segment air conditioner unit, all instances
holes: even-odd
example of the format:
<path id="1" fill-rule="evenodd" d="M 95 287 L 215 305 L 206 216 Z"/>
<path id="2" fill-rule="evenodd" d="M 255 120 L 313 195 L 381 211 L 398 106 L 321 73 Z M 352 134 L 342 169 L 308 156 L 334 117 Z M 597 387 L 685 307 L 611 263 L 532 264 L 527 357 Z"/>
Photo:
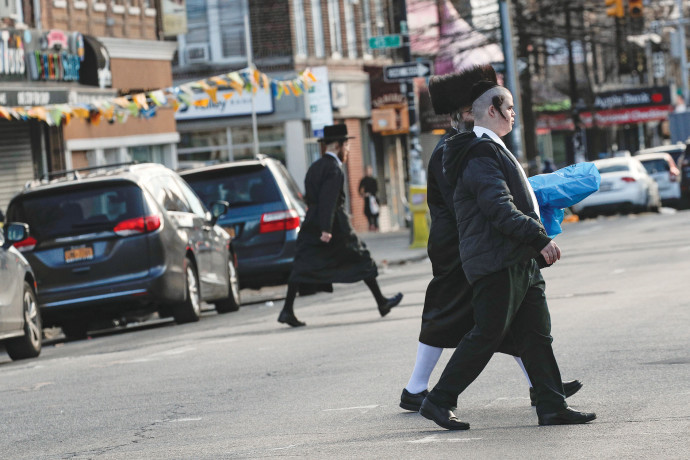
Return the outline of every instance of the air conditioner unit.
<path id="1" fill-rule="evenodd" d="M 189 63 L 208 62 L 210 59 L 210 50 L 208 44 L 196 44 L 192 45 L 187 45 L 185 49 L 185 54 L 186 62 Z"/>
<path id="2" fill-rule="evenodd" d="M 16 0 L 0 0 L 0 18 L 10 18 L 17 19 L 17 4 Z"/>

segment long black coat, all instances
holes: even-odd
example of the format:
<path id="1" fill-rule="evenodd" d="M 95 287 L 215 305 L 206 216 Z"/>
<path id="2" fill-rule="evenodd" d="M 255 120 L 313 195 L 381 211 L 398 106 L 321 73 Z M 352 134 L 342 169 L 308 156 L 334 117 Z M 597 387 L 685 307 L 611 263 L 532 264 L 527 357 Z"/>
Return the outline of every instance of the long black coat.
<path id="1" fill-rule="evenodd" d="M 345 210 L 344 174 L 335 158 L 329 155 L 324 155 L 310 166 L 305 178 L 305 196 L 308 206 L 308 210 L 297 240 L 295 260 L 289 282 L 300 284 L 300 294 L 318 291 L 332 291 L 331 283 L 352 283 L 378 276 L 377 268 L 364 244 L 355 234 L 350 224 L 349 217 Z M 322 230 L 331 233 L 333 237 L 329 243 L 325 243 L 320 240 Z"/>
<path id="2" fill-rule="evenodd" d="M 472 288 L 464 273 L 459 252 L 459 240 L 453 198 L 454 188 L 448 182 L 443 173 L 443 154 L 445 142 L 456 131 L 453 131 L 442 137 L 431 156 L 428 167 L 427 201 L 431 217 L 431 225 L 427 250 L 432 265 L 433 279 L 429 284 L 426 293 L 419 341 L 427 345 L 442 348 L 455 348 L 465 334 L 474 327 L 474 313 L 471 302 L 472 298 Z M 512 344 L 507 338 L 499 351 L 517 355 Z"/>

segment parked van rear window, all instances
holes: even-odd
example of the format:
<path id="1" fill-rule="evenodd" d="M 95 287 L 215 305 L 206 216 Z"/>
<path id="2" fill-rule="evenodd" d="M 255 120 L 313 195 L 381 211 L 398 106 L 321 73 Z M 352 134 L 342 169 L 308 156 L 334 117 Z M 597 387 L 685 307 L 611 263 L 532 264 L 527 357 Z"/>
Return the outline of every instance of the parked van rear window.
<path id="1" fill-rule="evenodd" d="M 266 167 L 227 168 L 191 175 L 184 175 L 184 179 L 188 182 L 207 207 L 214 201 L 222 200 L 229 202 L 232 207 L 248 206 L 280 201 L 281 199 L 279 190 L 271 173 Z"/>
<path id="2" fill-rule="evenodd" d="M 120 221 L 145 215 L 141 189 L 132 184 L 124 183 L 122 184 L 108 184 L 105 188 L 102 183 L 97 187 L 92 186 L 75 188 L 53 189 L 44 193 L 29 194 L 19 197 L 11 203 L 8 212 L 8 220 L 29 223 L 31 235 L 40 240 L 106 230 L 112 230 Z"/>

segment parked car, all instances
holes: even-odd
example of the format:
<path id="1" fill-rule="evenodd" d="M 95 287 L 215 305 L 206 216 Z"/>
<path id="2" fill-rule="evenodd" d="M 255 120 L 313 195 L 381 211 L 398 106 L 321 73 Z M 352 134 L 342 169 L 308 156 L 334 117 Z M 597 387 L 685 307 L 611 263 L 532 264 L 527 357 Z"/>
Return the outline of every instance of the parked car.
<path id="1" fill-rule="evenodd" d="M 28 262 L 12 244 L 25 239 L 28 234 L 28 225 L 19 223 L 8 223 L 0 233 L 0 340 L 4 342 L 5 348 L 11 359 L 15 360 L 36 357 L 40 354 L 42 346 L 42 324 L 40 312 L 36 300 L 36 285 L 34 275 Z"/>
<path id="2" fill-rule="evenodd" d="M 635 152 L 634 156 L 645 154 L 656 153 L 668 153 L 673 159 L 678 166 L 679 162 L 679 157 L 685 152 L 686 148 L 686 143 L 679 142 L 675 144 L 670 144 L 654 147 L 642 149 L 636 152 Z"/>
<path id="3" fill-rule="evenodd" d="M 600 189 L 577 204 L 571 207 L 572 211 L 582 218 L 602 214 L 648 211 L 658 211 L 661 204 L 657 184 L 649 175 L 641 162 L 634 157 L 620 157 L 593 161 L 601 175 Z"/>
<path id="4" fill-rule="evenodd" d="M 207 210 L 193 191 L 176 173 L 161 165 L 143 164 L 73 171 L 58 179 L 30 184 L 10 202 L 7 213 L 9 220 L 27 222 L 31 228 L 29 236 L 14 244 L 32 265 L 38 285 L 38 299 L 45 326 L 60 326 L 68 338 L 84 337 L 92 324 L 143 316 L 157 311 L 162 316 L 173 316 L 178 323 L 199 320 L 201 301 L 213 302 L 219 314 L 239 309 L 239 289 L 231 238 L 215 221 L 227 210 L 227 203 L 212 203 L 212 213 Z"/>
<path id="5" fill-rule="evenodd" d="M 258 159 L 226 163 L 180 172 L 206 205 L 218 200 L 228 201 L 231 210 L 219 218 L 218 223 L 235 236 L 234 245 L 237 255 L 241 286 L 256 289 L 266 286 L 284 284 L 287 280 L 294 260 L 296 239 L 306 212 L 306 206 L 299 188 L 284 166 L 279 161 L 261 155 Z"/>
<path id="6" fill-rule="evenodd" d="M 680 178 L 680 172 L 670 154 L 661 152 L 659 153 L 648 153 L 636 155 L 636 157 L 643 165 L 649 174 L 657 183 L 662 204 L 666 206 L 679 207 L 681 195 Z"/>

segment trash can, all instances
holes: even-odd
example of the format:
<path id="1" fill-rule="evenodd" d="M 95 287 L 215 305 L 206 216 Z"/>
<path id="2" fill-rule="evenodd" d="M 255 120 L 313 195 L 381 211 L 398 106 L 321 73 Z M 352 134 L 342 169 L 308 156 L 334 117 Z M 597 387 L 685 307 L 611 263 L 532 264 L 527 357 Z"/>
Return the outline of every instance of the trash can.
<path id="1" fill-rule="evenodd" d="M 427 197 L 427 185 L 411 185 L 409 189 L 409 208 L 412 215 L 411 238 L 411 243 L 410 248 L 423 248 L 427 246 L 429 235 L 429 227 L 427 215 L 428 214 Z"/>

